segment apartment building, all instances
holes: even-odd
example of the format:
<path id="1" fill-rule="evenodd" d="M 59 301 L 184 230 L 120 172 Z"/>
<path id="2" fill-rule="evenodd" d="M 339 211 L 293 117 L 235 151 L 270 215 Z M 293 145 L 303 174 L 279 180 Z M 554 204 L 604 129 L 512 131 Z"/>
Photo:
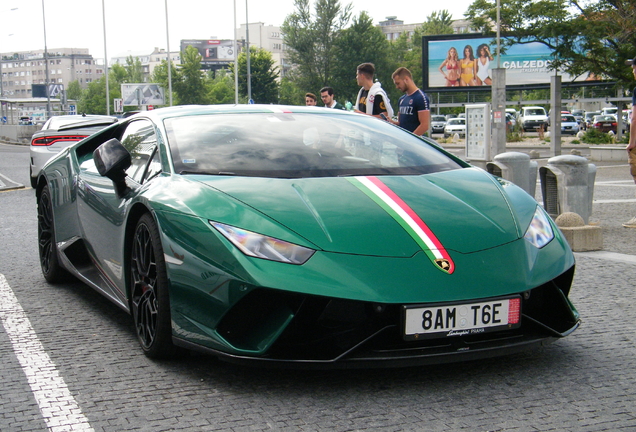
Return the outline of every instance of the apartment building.
<path id="1" fill-rule="evenodd" d="M 146 51 L 139 51 L 135 52 L 129 51 L 124 53 L 120 53 L 109 61 L 109 66 L 116 64 L 123 66 L 127 66 L 127 59 L 130 57 L 134 58 L 139 58 L 143 70 L 144 82 L 151 82 L 151 78 L 154 71 L 155 67 L 159 66 L 162 62 L 167 60 L 168 56 L 166 49 L 155 47 L 153 51 L 149 53 Z M 173 51 L 169 54 L 173 64 L 176 65 L 181 63 L 180 55 L 180 51 Z"/>
<path id="2" fill-rule="evenodd" d="M 21 52 L 0 53 L 0 68 L 2 77 L 2 96 L 13 98 L 32 98 L 32 84 L 46 84 L 47 68 L 44 50 L 34 50 Z M 98 65 L 87 48 L 60 48 L 47 50 L 49 83 L 61 85 L 57 88 L 66 88 L 70 82 L 77 80 L 82 88 L 86 88 L 90 82 L 100 79 L 104 74 L 103 65 Z"/>
<path id="3" fill-rule="evenodd" d="M 242 23 L 237 32 L 237 38 L 245 42 L 247 33 L 249 30 L 249 41 L 250 47 L 256 47 L 264 49 L 272 53 L 272 57 L 274 61 L 274 66 L 279 66 L 280 78 L 284 77 L 291 67 L 285 57 L 285 47 L 283 41 L 283 34 L 279 26 L 266 25 L 262 22 L 257 22 L 246 25 Z"/>
<path id="4" fill-rule="evenodd" d="M 407 32 L 411 37 L 416 29 L 425 23 L 404 24 L 404 21 L 397 19 L 397 16 L 388 16 L 385 21 L 380 21 L 379 26 L 380 28 L 386 36 L 387 40 L 392 41 L 398 39 L 401 34 Z M 476 31 L 475 29 L 471 27 L 471 21 L 463 19 L 453 20 L 451 25 L 455 34 L 472 33 Z"/>

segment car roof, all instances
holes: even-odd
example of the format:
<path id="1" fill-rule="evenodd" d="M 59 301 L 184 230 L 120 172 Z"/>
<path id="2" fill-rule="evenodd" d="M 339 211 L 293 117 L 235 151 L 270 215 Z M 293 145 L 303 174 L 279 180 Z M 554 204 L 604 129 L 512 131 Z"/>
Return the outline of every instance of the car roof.
<path id="1" fill-rule="evenodd" d="M 328 115 L 355 115 L 357 114 L 344 110 L 336 110 L 329 108 L 314 106 L 294 106 L 282 105 L 260 104 L 228 104 L 224 105 L 187 105 L 161 108 L 149 111 L 144 111 L 127 118 L 126 121 L 137 118 L 144 117 L 152 118 L 157 121 L 173 117 L 208 114 L 223 114 L 266 113 L 276 114 L 299 113 L 310 113 L 314 114 L 318 113 Z"/>

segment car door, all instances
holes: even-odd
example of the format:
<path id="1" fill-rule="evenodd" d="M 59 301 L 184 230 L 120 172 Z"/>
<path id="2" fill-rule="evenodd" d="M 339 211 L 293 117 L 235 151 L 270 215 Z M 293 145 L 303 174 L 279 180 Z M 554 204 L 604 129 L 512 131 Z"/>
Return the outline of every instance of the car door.
<path id="1" fill-rule="evenodd" d="M 131 154 L 132 164 L 127 170 L 127 181 L 132 190 L 123 197 L 119 196 L 112 181 L 105 177 L 100 176 L 91 156 L 80 161 L 80 183 L 78 187 L 78 212 L 84 238 L 91 253 L 102 274 L 109 280 L 116 290 L 115 294 L 119 297 L 125 298 L 124 261 L 125 222 L 128 206 L 147 179 L 157 174 L 161 169 L 155 129 L 151 121 L 146 119 L 139 119 L 129 123 L 121 134 L 120 140 L 122 144 Z"/>

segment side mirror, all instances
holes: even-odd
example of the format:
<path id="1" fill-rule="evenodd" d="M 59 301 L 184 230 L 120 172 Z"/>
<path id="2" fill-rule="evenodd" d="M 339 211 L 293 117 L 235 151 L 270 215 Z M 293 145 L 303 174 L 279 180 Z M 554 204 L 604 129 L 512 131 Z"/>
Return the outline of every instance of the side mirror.
<path id="1" fill-rule="evenodd" d="M 93 159 L 99 174 L 112 180 L 120 197 L 124 195 L 130 190 L 125 182 L 126 174 L 126 170 L 131 166 L 132 160 L 131 156 L 127 149 L 122 145 L 118 139 L 112 138 L 101 145 L 93 152 Z"/>

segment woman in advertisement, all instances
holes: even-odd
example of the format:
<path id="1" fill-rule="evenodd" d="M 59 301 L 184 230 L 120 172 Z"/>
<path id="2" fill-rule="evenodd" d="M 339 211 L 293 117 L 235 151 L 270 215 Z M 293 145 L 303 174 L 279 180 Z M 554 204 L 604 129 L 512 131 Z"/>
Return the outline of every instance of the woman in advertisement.
<path id="1" fill-rule="evenodd" d="M 460 86 L 474 86 L 478 85 L 476 79 L 476 62 L 474 56 L 472 47 L 470 45 L 466 45 L 463 51 L 464 56 L 460 62 L 461 71 L 460 82 Z"/>
<path id="2" fill-rule="evenodd" d="M 457 51 L 455 47 L 451 47 L 448 51 L 446 58 L 440 66 L 439 71 L 443 74 L 446 81 L 446 86 L 450 87 L 459 86 L 460 75 L 459 70 L 460 68 L 458 55 Z M 447 69 L 444 72 L 444 66 Z"/>
<path id="3" fill-rule="evenodd" d="M 477 49 L 477 53 L 478 57 L 476 61 L 477 65 L 476 71 L 477 81 L 477 85 L 491 85 L 492 81 L 490 75 L 490 62 L 494 60 L 489 48 L 488 44 L 480 44 Z"/>

